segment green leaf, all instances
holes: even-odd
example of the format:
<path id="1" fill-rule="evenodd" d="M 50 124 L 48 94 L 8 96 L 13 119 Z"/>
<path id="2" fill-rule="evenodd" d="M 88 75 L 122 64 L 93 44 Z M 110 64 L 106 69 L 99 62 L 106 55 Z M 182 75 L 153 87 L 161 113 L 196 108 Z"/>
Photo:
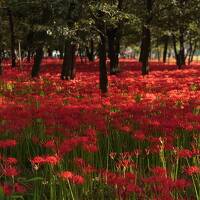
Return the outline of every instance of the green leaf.
<path id="1" fill-rule="evenodd" d="M 35 177 L 24 181 L 24 183 L 26 183 L 38 181 L 43 181 L 43 178 L 41 177 Z"/>

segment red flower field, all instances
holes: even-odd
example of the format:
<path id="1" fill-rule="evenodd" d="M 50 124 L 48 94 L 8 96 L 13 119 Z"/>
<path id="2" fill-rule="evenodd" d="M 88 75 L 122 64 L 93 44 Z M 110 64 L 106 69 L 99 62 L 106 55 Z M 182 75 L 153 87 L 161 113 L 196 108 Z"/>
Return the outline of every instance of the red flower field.
<path id="1" fill-rule="evenodd" d="M 39 78 L 31 79 L 30 75 L 31 65 L 23 64 L 23 70 L 15 69 L 10 69 L 9 63 L 4 63 L 4 72 L 0 80 L 0 183 L 1 187 L 0 194 L 0 199 L 9 198 L 19 199 L 78 200 L 109 200 L 118 199 L 122 200 L 131 199 L 147 200 L 200 199 L 200 111 L 200 67 L 197 63 L 177 71 L 176 65 L 167 65 L 155 62 L 151 62 L 151 73 L 143 78 L 140 71 L 140 64 L 133 60 L 120 60 L 120 66 L 121 72 L 115 76 L 109 76 L 109 93 L 105 96 L 101 96 L 99 89 L 98 62 L 81 64 L 78 60 L 77 67 L 77 75 L 75 80 L 67 81 L 60 80 L 60 71 L 61 61 L 56 59 L 43 59 L 42 70 Z"/>

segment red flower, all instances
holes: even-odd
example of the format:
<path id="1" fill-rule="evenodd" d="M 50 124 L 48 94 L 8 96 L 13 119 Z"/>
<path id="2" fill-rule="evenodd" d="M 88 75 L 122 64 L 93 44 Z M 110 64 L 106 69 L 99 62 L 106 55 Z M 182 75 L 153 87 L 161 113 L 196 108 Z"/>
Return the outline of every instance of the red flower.
<path id="1" fill-rule="evenodd" d="M 59 175 L 62 179 L 71 181 L 72 183 L 76 184 L 80 185 L 78 184 L 83 184 L 84 182 L 84 178 L 82 176 L 73 174 L 72 172 L 68 171 L 64 171 L 59 174 Z"/>
<path id="2" fill-rule="evenodd" d="M 196 166 L 191 166 L 187 168 L 186 167 L 185 171 L 188 175 L 192 175 L 195 174 L 200 173 L 200 168 Z"/>
<path id="3" fill-rule="evenodd" d="M 32 164 L 40 164 L 45 163 L 45 159 L 43 157 L 39 156 L 35 156 L 31 161 Z"/>
<path id="4" fill-rule="evenodd" d="M 13 190 L 12 186 L 7 184 L 5 184 L 1 186 L 5 195 L 8 196 L 10 196 L 12 194 Z"/>
<path id="5" fill-rule="evenodd" d="M 4 169 L 3 168 L 3 173 L 5 176 L 12 177 L 19 175 L 19 174 L 18 170 L 14 167 L 8 167 Z"/>
<path id="6" fill-rule="evenodd" d="M 160 176 L 160 177 L 168 175 L 167 174 L 166 169 L 158 166 L 152 169 L 151 170 L 155 176 Z"/>
<path id="7" fill-rule="evenodd" d="M 6 159 L 6 163 L 12 165 L 12 164 L 16 164 L 17 163 L 17 159 L 13 157 L 9 157 Z"/>
<path id="8" fill-rule="evenodd" d="M 137 140 L 142 141 L 145 139 L 145 133 L 143 131 L 139 130 L 135 132 L 132 136 L 133 138 Z"/>
<path id="9" fill-rule="evenodd" d="M 185 188 L 190 186 L 191 185 L 190 182 L 185 179 L 179 179 L 174 182 L 174 187 L 176 187 L 178 189 L 185 189 Z"/>
<path id="10" fill-rule="evenodd" d="M 84 183 L 84 178 L 82 176 L 78 175 L 74 175 L 71 180 L 72 180 L 72 182 L 76 184 L 81 185 Z"/>
<path id="11" fill-rule="evenodd" d="M 16 140 L 8 139 L 6 140 L 1 140 L 0 143 L 0 148 L 5 148 L 12 147 L 16 146 L 17 143 Z"/>
<path id="12" fill-rule="evenodd" d="M 73 177 L 73 173 L 69 171 L 64 171 L 60 173 L 60 177 L 64 179 L 71 179 Z"/>
<path id="13" fill-rule="evenodd" d="M 15 192 L 18 193 L 25 193 L 27 191 L 26 187 L 18 183 L 15 183 L 14 186 Z"/>
<path id="14" fill-rule="evenodd" d="M 59 163 L 60 159 L 60 157 L 56 156 L 46 156 L 45 161 L 46 162 L 52 165 L 55 165 Z"/>
<path id="15" fill-rule="evenodd" d="M 181 149 L 183 150 L 178 150 L 177 152 L 177 156 L 180 158 L 191 158 L 193 156 L 193 152 L 191 150 L 187 149 Z"/>

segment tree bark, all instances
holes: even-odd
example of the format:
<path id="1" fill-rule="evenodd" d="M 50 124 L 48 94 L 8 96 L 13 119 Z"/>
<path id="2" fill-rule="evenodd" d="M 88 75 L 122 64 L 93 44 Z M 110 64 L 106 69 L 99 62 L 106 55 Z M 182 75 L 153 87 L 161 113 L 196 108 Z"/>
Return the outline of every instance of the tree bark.
<path id="1" fill-rule="evenodd" d="M 142 36 L 141 49 L 140 58 L 139 60 L 142 64 L 142 75 L 147 75 L 149 72 L 149 64 L 148 62 L 151 49 L 151 32 L 148 26 L 149 26 L 152 19 L 152 11 L 153 1 L 151 0 L 146 0 L 146 7 L 148 14 L 148 16 L 146 20 L 146 24 L 144 26 L 143 24 L 142 32 Z"/>
<path id="2" fill-rule="evenodd" d="M 90 62 L 93 62 L 94 60 L 94 42 L 92 38 L 90 41 L 90 49 L 87 45 L 86 49 L 86 53 L 88 58 Z"/>
<path id="3" fill-rule="evenodd" d="M 52 58 L 52 49 L 50 48 L 49 47 L 47 51 L 48 53 L 48 57 Z"/>
<path id="4" fill-rule="evenodd" d="M 110 63 L 110 74 L 113 75 L 117 73 L 118 69 L 118 63 L 119 57 L 118 59 L 119 43 L 119 37 L 117 37 L 117 33 L 118 29 L 114 29 L 112 28 L 107 31 L 108 41 L 109 54 L 107 55 L 109 55 Z"/>
<path id="5" fill-rule="evenodd" d="M 32 78 L 33 78 L 38 76 L 40 71 L 40 67 L 42 60 L 44 52 L 43 51 L 43 46 L 38 45 L 40 46 L 36 49 L 36 53 L 34 59 L 34 64 L 32 68 L 32 74 L 31 72 Z"/>
<path id="6" fill-rule="evenodd" d="M 169 36 L 164 36 L 164 45 L 163 58 L 163 63 L 166 63 L 167 55 L 168 46 L 169 40 Z"/>
<path id="7" fill-rule="evenodd" d="M 99 46 L 99 59 L 100 75 L 100 89 L 102 93 L 107 93 L 108 89 L 108 80 L 107 76 L 106 61 L 106 40 L 105 35 L 100 34 L 102 35 L 100 35 L 101 40 Z"/>
<path id="8" fill-rule="evenodd" d="M 72 44 L 70 40 L 66 40 L 65 45 L 65 52 L 62 68 L 61 75 L 61 79 L 64 80 L 70 80 L 75 78 L 76 71 L 75 62 L 75 54 L 76 46 L 73 44 Z"/>
<path id="9" fill-rule="evenodd" d="M 148 28 L 144 26 L 143 25 L 142 37 L 141 50 L 140 57 L 140 61 L 142 64 L 142 75 L 147 75 L 149 73 L 149 69 L 148 62 L 150 53 L 151 43 L 151 34 L 149 28 Z"/>
<path id="10" fill-rule="evenodd" d="M 1 44 L 0 49 L 0 75 L 4 74 L 3 73 L 2 61 L 3 59 L 3 53 L 2 40 L 2 25 L 1 21 L 2 23 L 2 19 L 0 16 L 0 46 Z"/>
<path id="11" fill-rule="evenodd" d="M 31 51 L 29 47 L 28 49 L 27 62 L 30 63 L 31 59 Z"/>
<path id="12" fill-rule="evenodd" d="M 11 50 L 11 54 L 12 66 L 13 68 L 16 67 L 16 62 L 15 47 L 15 42 L 14 27 L 13 16 L 12 12 L 8 7 L 7 11 L 9 22 L 10 30 L 10 34 Z"/>
<path id="13" fill-rule="evenodd" d="M 179 40 L 180 46 L 179 57 L 178 68 L 181 69 L 184 64 L 185 66 L 185 55 L 184 40 L 184 34 L 182 30 L 180 30 L 180 35 Z"/>

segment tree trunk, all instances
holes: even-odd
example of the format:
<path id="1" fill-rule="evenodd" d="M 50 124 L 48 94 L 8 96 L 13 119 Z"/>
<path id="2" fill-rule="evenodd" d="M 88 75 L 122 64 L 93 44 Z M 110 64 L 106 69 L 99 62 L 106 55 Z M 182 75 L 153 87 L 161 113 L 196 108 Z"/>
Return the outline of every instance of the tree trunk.
<path id="1" fill-rule="evenodd" d="M 100 35 L 101 40 L 99 46 L 99 59 L 100 75 L 100 89 L 102 93 L 107 93 L 108 89 L 108 80 L 107 76 L 106 61 L 106 40 L 105 35 L 100 34 L 102 35 Z"/>
<path id="2" fill-rule="evenodd" d="M 193 62 L 194 55 L 196 51 L 197 43 L 195 41 L 194 47 L 191 54 L 190 59 L 190 63 Z"/>
<path id="3" fill-rule="evenodd" d="M 2 75 L 3 71 L 2 63 L 3 57 L 3 53 L 2 40 L 2 19 L 0 16 L 0 46 L 1 44 L 0 49 L 0 75 Z"/>
<path id="4" fill-rule="evenodd" d="M 163 58 L 163 63 L 166 63 L 167 53 L 169 40 L 169 36 L 164 36 L 164 45 Z"/>
<path id="5" fill-rule="evenodd" d="M 36 50 L 36 54 L 34 58 L 34 64 L 32 68 L 32 78 L 36 77 L 38 76 L 40 71 L 40 67 L 42 60 L 44 52 L 43 51 L 43 46 L 39 46 Z"/>
<path id="6" fill-rule="evenodd" d="M 76 50 L 76 46 L 77 45 L 73 44 L 71 46 L 71 64 L 70 79 L 73 80 L 75 78 L 76 74 L 76 59 L 75 54 Z"/>
<path id="7" fill-rule="evenodd" d="M 90 50 L 89 47 L 86 47 L 86 53 L 88 58 L 90 62 L 93 62 L 94 60 L 94 42 L 92 38 L 90 41 Z"/>
<path id="8" fill-rule="evenodd" d="M 16 67 L 16 62 L 15 47 L 15 42 L 14 27 L 13 16 L 12 12 L 8 7 L 7 12 L 9 20 L 10 31 L 10 35 L 11 49 L 11 54 L 12 66 L 13 68 Z"/>
<path id="9" fill-rule="evenodd" d="M 182 66 L 185 65 L 185 55 L 184 40 L 184 35 L 183 31 L 180 30 L 180 34 L 179 41 L 180 45 L 179 58 L 178 67 L 180 70 Z"/>
<path id="10" fill-rule="evenodd" d="M 75 64 L 75 54 L 76 46 L 73 44 L 72 44 L 70 40 L 66 40 L 65 45 L 65 52 L 63 64 L 62 66 L 61 77 L 62 80 L 70 80 L 75 78 L 76 71 Z"/>
<path id="11" fill-rule="evenodd" d="M 146 0 L 146 7 L 148 14 L 146 21 L 146 24 L 143 26 L 142 31 L 142 41 L 141 46 L 140 61 L 142 64 L 142 75 L 147 75 L 149 72 L 149 64 L 148 62 L 151 49 L 151 34 L 150 30 L 148 26 L 149 26 L 152 20 L 152 11 L 153 1 L 151 0 Z"/>
<path id="12" fill-rule="evenodd" d="M 32 31 L 33 27 L 34 26 L 31 26 L 31 30 L 29 32 L 27 36 L 27 40 L 26 38 L 27 42 L 27 51 L 28 53 L 27 58 L 27 62 L 30 63 L 31 59 L 31 52 L 33 44 L 33 42 L 34 32 Z"/>
<path id="13" fill-rule="evenodd" d="M 52 49 L 48 48 L 47 53 L 48 51 L 48 57 L 52 58 Z"/>
<path id="14" fill-rule="evenodd" d="M 108 38 L 108 42 L 109 52 L 110 66 L 110 74 L 113 75 L 117 73 L 118 67 L 118 45 L 119 41 L 117 41 L 118 37 L 117 39 L 117 29 L 115 29 L 111 28 L 113 29 L 109 29 L 107 34 Z"/>
<path id="15" fill-rule="evenodd" d="M 0 49 L 0 75 L 4 74 L 3 73 L 2 60 L 2 53 Z"/>
<path id="16" fill-rule="evenodd" d="M 31 52 L 30 48 L 28 49 L 27 62 L 30 63 L 31 59 Z"/>
<path id="17" fill-rule="evenodd" d="M 145 26 L 143 26 L 142 37 L 141 50 L 140 57 L 140 61 L 142 64 L 142 75 L 147 75 L 149 72 L 148 59 L 149 59 L 151 44 L 151 34 L 149 29 Z"/>

